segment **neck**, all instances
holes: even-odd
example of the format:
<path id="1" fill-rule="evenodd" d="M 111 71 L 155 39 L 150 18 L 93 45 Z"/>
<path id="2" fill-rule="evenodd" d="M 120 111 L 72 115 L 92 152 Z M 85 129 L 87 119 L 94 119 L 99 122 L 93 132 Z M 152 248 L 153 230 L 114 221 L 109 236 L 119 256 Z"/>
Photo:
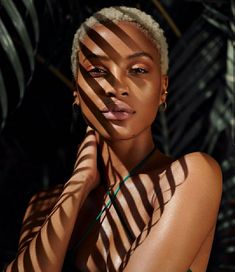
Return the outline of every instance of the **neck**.
<path id="1" fill-rule="evenodd" d="M 151 133 L 147 133 L 146 135 L 141 135 L 141 136 L 126 140 L 119 140 L 112 142 L 107 142 L 100 139 L 99 142 L 99 147 L 104 164 L 105 170 L 104 168 L 105 175 L 104 179 L 108 187 L 113 186 L 122 179 L 129 174 L 130 170 L 134 168 L 138 164 L 153 150 L 154 144 Z M 146 161 L 145 165 L 148 163 Z"/>

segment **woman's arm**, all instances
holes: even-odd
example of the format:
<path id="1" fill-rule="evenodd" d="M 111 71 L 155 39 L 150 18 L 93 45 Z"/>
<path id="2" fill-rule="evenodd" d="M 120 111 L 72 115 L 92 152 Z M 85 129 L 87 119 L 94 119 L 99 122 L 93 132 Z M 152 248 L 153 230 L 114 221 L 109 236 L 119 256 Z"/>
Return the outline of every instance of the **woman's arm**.
<path id="1" fill-rule="evenodd" d="M 84 141 L 80 147 L 74 173 L 72 177 L 65 185 L 60 196 L 51 212 L 47 217 L 42 226 L 38 228 L 38 231 L 34 231 L 34 235 L 27 233 L 21 239 L 21 244 L 20 251 L 17 256 L 7 267 L 6 271 L 9 272 L 23 271 L 52 272 L 61 271 L 68 245 L 78 213 L 89 193 L 93 189 L 98 185 L 98 174 L 96 166 L 96 161 L 97 147 L 95 134 L 93 130 L 89 130 Z M 35 224 L 37 227 L 37 221 L 41 218 L 35 218 Z M 35 230 L 33 224 L 29 227 Z"/>
<path id="2" fill-rule="evenodd" d="M 173 171 L 173 178 L 180 181 L 173 195 L 166 199 L 164 210 L 158 222 L 159 217 L 159 213 L 155 212 L 153 215 L 152 222 L 157 222 L 157 224 L 153 225 L 147 237 L 139 244 L 130 258 L 124 271 L 127 272 L 135 271 L 142 272 L 146 271 L 151 272 L 161 271 L 162 272 L 185 272 L 188 270 L 204 241 L 215 225 L 221 197 L 222 187 L 222 180 L 221 171 L 216 161 L 206 154 L 198 153 L 191 153 L 180 160 L 184 169 L 180 175 L 180 171 Z"/>
<path id="3" fill-rule="evenodd" d="M 60 184 L 50 189 L 36 193 L 30 200 L 23 219 L 20 235 L 18 247 L 18 254 L 22 251 L 35 236 L 40 229 L 43 224 L 57 202 L 63 190 L 64 185 Z"/>

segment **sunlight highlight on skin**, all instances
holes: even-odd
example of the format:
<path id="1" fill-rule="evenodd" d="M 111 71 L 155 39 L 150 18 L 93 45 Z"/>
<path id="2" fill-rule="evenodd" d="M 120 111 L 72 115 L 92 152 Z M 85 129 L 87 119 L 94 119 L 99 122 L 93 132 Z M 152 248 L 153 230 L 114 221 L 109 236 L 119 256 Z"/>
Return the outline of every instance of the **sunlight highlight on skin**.
<path id="1" fill-rule="evenodd" d="M 82 65 L 81 62 L 79 68 L 83 76 L 84 81 L 85 80 L 89 87 L 91 87 L 94 92 L 98 94 L 97 95 L 96 100 L 98 104 L 102 105 L 102 104 L 106 105 L 113 101 L 108 97 L 106 97 L 104 88 L 100 85 L 98 81 L 87 75 L 88 72 L 87 72 L 85 67 L 83 63 Z M 122 84 L 109 70 L 109 75 L 108 77 L 104 77 L 104 80 L 109 84 L 109 88 L 111 89 L 116 87 L 115 86 L 117 83 L 120 87 Z M 89 57 L 89 53 L 92 54 L 92 53 L 88 48 L 81 44 L 81 51 L 85 57 L 86 55 L 88 59 L 91 64 L 95 66 L 96 64 L 96 62 Z M 137 87 L 140 91 L 140 88 L 133 79 L 130 78 L 130 80 L 135 86 L 136 89 Z M 98 95 L 99 92 L 101 92 L 104 96 L 102 100 L 101 99 Z M 98 58 L 99 59 L 99 63 L 105 66 L 105 63 L 103 62 Z"/>
<path id="2" fill-rule="evenodd" d="M 77 84 L 78 91 L 79 93 L 86 105 L 88 105 L 90 106 L 86 108 L 100 124 L 104 128 L 107 133 L 114 133 L 114 130 L 112 126 L 111 126 L 100 112 L 95 104 L 92 100 L 87 94 L 85 94 L 81 87 Z"/>
<path id="3" fill-rule="evenodd" d="M 119 63 L 120 58 L 121 60 L 121 55 L 105 40 L 99 33 L 92 28 L 90 28 L 87 26 L 86 25 L 87 30 L 86 34 L 95 44 L 97 46 L 108 56 L 118 65 Z"/>
<path id="4" fill-rule="evenodd" d="M 56 261 L 56 254 L 55 249 L 51 244 L 50 237 L 52 237 L 56 239 L 56 243 L 58 243 L 58 245 L 61 241 L 58 236 L 53 225 L 52 224 L 51 220 L 48 220 L 45 226 L 45 235 L 43 240 L 42 237 L 40 237 L 42 247 L 43 247 L 46 258 L 49 262 L 54 262 L 55 259 Z M 58 219 L 55 221 L 60 221 L 60 220 L 59 216 Z M 41 248 L 38 246 L 36 246 L 36 248 Z M 41 236 L 43 235 L 39 235 Z M 38 240 L 39 242 L 39 239 Z"/>
<path id="5" fill-rule="evenodd" d="M 93 40 L 97 46 L 99 46 L 102 51 L 107 55 L 110 60 L 114 61 L 117 65 L 121 64 L 118 62 L 123 58 L 120 56 L 115 56 L 117 53 L 114 48 L 109 45 L 109 46 L 106 50 L 105 47 L 103 44 L 99 44 L 100 41 L 97 41 L 92 37 Z M 95 55 L 81 42 L 80 41 L 81 47 L 81 52 L 83 52 L 84 56 Z M 127 46 L 129 48 L 130 52 L 134 51 L 135 52 L 142 52 L 143 50 L 142 48 L 138 46 L 139 47 L 134 46 L 136 47 L 131 48 L 129 44 L 128 46 L 126 41 L 121 40 L 125 46 Z M 134 80 L 130 78 L 131 82 L 132 81 L 136 88 L 140 88 L 139 84 L 137 84 Z M 100 36 L 101 35 L 97 33 L 97 35 L 101 38 L 99 39 L 104 39 Z M 114 80 L 115 76 L 111 74 Z M 91 63 L 92 63 L 92 59 L 89 59 Z M 116 37 L 117 39 L 121 39 L 117 36 Z M 126 33 L 125 37 L 128 36 Z M 116 78 L 115 80 L 118 82 L 118 81 Z M 100 59 L 101 63 L 103 62 Z M 158 59 L 160 58 L 158 55 Z M 91 30 L 94 31 L 95 33 L 95 30 Z M 106 77 L 105 80 L 107 80 Z M 120 81 L 119 84 L 121 84 Z M 81 61 L 80 64 L 81 66 Z M 106 41 L 105 42 L 106 44 Z M 157 48 L 156 49 L 157 51 Z"/>
<path id="6" fill-rule="evenodd" d="M 122 191 L 122 195 L 119 199 L 119 201 L 123 203 L 124 206 L 126 203 L 125 211 L 128 212 L 129 212 L 128 220 L 130 227 L 131 225 L 132 232 L 136 233 L 135 234 L 142 230 L 143 226 L 145 225 L 144 220 L 144 214 L 141 214 L 132 196 L 130 189 L 135 189 L 133 188 L 127 188 L 124 183 L 121 190 Z M 136 189 L 137 193 L 139 192 Z"/>
<path id="7" fill-rule="evenodd" d="M 151 125 L 156 116 L 159 105 L 166 100 L 167 78 L 161 74 L 161 62 L 157 46 L 133 23 L 111 23 L 105 22 L 91 28 L 85 25 L 87 35 L 80 44 L 78 75 L 73 76 L 76 80 L 76 103 L 80 105 L 84 117 L 89 126 L 84 140 L 79 148 L 72 176 L 57 195 L 43 194 L 31 202 L 26 214 L 20 242 L 22 253 L 17 260 L 12 263 L 14 267 L 27 268 L 31 271 L 62 271 L 66 257 L 81 271 L 124 271 L 137 271 L 131 269 L 141 263 L 142 253 L 147 259 L 157 251 L 162 258 L 171 245 L 171 241 L 166 239 L 175 232 L 165 220 L 173 220 L 179 231 L 180 227 L 169 210 L 172 204 L 171 200 L 177 199 L 177 187 L 182 186 L 178 191 L 182 193 L 182 188 L 189 175 L 188 164 L 184 157 L 174 162 L 173 158 L 165 156 L 156 148 L 151 132 Z M 124 113 L 127 117 L 118 119 L 107 117 L 115 113 L 120 115 Z M 176 202 L 177 216 L 184 204 Z M 157 259 L 145 265 L 162 265 Z M 181 246 L 185 254 L 192 249 L 190 244 L 190 248 Z M 201 199 L 206 203 L 208 197 L 202 194 Z M 187 216 L 189 230 L 193 226 Z M 165 239 L 167 244 L 158 245 Z M 107 112 L 102 111 L 103 106 L 107 107 Z M 159 230 L 160 225 L 168 226 Z M 197 211 L 198 204 L 192 208 Z M 109 107 L 111 102 L 116 108 Z M 104 18 L 98 14 L 98 20 Z M 137 44 L 134 39 L 142 42 Z M 183 237 L 181 231 L 178 237 Z M 187 206 L 192 203 L 186 201 Z M 181 267 L 189 264 L 184 263 Z"/>

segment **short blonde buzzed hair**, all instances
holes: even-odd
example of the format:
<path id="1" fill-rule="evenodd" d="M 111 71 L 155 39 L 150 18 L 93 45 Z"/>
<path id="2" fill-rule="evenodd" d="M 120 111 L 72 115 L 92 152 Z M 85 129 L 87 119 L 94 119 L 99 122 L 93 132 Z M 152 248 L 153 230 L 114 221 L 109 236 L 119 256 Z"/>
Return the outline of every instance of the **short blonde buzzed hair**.
<path id="1" fill-rule="evenodd" d="M 74 36 L 72 48 L 71 61 L 71 67 L 73 75 L 75 79 L 77 78 L 79 63 L 78 55 L 80 48 L 80 42 L 85 38 L 88 28 L 92 28 L 95 24 L 101 24 L 106 21 L 119 22 L 130 22 L 134 23 L 142 30 L 146 33 L 156 46 L 160 55 L 160 59 L 161 73 L 166 74 L 168 70 L 169 61 L 168 56 L 168 45 L 163 30 L 157 22 L 153 18 L 153 17 L 140 10 L 136 8 L 123 6 L 115 7 L 103 8 L 95 13 L 90 17 L 85 20 L 80 26 L 76 32 Z"/>

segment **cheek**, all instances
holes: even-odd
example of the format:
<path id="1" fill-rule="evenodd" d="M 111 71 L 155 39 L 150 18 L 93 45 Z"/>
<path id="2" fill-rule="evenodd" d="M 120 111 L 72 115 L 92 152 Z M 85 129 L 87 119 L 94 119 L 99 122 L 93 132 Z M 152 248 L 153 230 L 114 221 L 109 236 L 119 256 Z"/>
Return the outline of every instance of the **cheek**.
<path id="1" fill-rule="evenodd" d="M 90 96 L 92 96 L 96 94 L 101 94 L 102 92 L 102 87 L 98 81 L 87 74 L 87 73 L 81 66 L 81 69 L 83 70 L 79 71 L 78 75 L 77 82 L 81 88 L 82 88 L 83 92 L 87 93 Z"/>
<path id="2" fill-rule="evenodd" d="M 132 95 L 133 93 L 139 101 L 139 103 L 143 103 L 145 102 L 149 104 L 150 103 L 156 101 L 157 104 L 157 100 L 160 99 L 161 89 L 161 83 L 160 79 L 156 78 L 155 80 L 153 77 L 153 75 L 152 75 L 148 77 L 150 78 L 144 79 L 135 79 L 131 81 L 129 81 L 129 86 L 132 91 Z"/>
<path id="3" fill-rule="evenodd" d="M 88 94 L 92 94 L 93 92 L 94 87 L 92 83 L 89 79 L 84 77 L 80 72 L 78 75 L 77 83 L 80 87 L 82 89 L 78 91 Z"/>
<path id="4" fill-rule="evenodd" d="M 100 92 L 96 90 L 95 86 L 91 86 L 95 84 L 93 83 L 95 82 L 90 82 L 82 77 L 80 79 L 78 76 L 78 89 L 79 97 L 84 109 L 88 107 L 89 108 L 91 108 L 92 112 L 96 113 L 98 109 L 100 109 L 104 104 L 100 97 L 101 96 L 97 94 Z M 86 111 L 87 113 L 87 108 Z"/>
<path id="5" fill-rule="evenodd" d="M 150 124 L 155 120 L 157 114 L 161 96 L 161 90 L 159 81 L 155 80 L 157 81 L 152 81 L 145 85 L 144 89 L 142 89 L 142 95 L 140 96 L 139 103 L 139 107 L 143 112 L 141 120 L 143 122 Z"/>
<path id="6" fill-rule="evenodd" d="M 150 108 L 154 108 L 158 107 L 161 95 L 161 84 L 157 79 L 156 81 L 152 81 L 147 83 L 142 90 L 143 92 L 143 96 L 145 96 L 146 105 L 150 106 L 148 107 Z"/>
<path id="7" fill-rule="evenodd" d="M 102 122 L 102 116 L 99 115 L 99 113 L 97 113 L 97 109 L 96 107 L 88 106 L 81 98 L 81 102 L 80 105 L 83 116 L 85 119 L 87 124 L 94 129 L 99 131 L 100 130 L 99 127 L 101 126 Z"/>

